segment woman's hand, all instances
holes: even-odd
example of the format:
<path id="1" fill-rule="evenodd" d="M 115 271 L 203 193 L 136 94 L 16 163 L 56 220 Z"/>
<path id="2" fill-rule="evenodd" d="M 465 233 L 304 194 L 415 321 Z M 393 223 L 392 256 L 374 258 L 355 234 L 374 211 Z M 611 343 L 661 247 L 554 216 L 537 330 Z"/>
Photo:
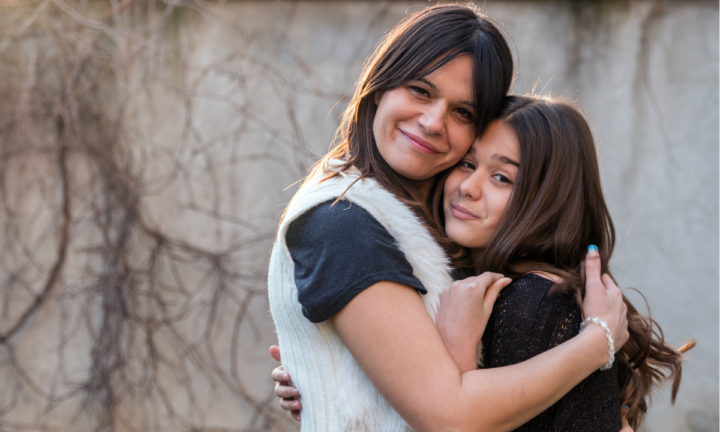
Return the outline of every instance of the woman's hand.
<path id="1" fill-rule="evenodd" d="M 297 421 L 301 421 L 301 417 L 300 412 L 302 408 L 301 402 L 298 400 L 300 397 L 299 391 L 293 386 L 289 374 L 284 371 L 282 366 L 279 366 L 271 372 L 271 377 L 275 383 L 275 395 L 280 398 L 279 405 L 285 410 L 290 411 L 291 417 Z M 276 361 L 280 362 L 281 360 L 279 347 L 273 345 L 270 348 L 270 354 Z"/>
<path id="2" fill-rule="evenodd" d="M 585 262 L 585 273 L 586 277 L 585 290 L 585 296 L 583 300 L 583 309 L 587 317 L 597 317 L 608 325 L 612 333 L 615 351 L 619 351 L 623 344 L 629 339 L 627 315 L 627 307 L 623 300 L 622 291 L 606 273 L 601 276 L 601 260 L 596 248 L 592 245 L 588 250 Z M 595 328 L 593 332 L 602 331 L 599 326 L 591 325 L 586 329 Z M 607 349 L 605 349 L 605 362 L 607 362 Z"/>
<path id="3" fill-rule="evenodd" d="M 435 324 L 451 357 L 462 373 L 476 369 L 476 351 L 490 316 L 495 301 L 501 289 L 508 285 L 512 280 L 496 273 L 485 272 L 481 275 L 455 282 L 441 294 L 439 307 L 436 317 Z"/>

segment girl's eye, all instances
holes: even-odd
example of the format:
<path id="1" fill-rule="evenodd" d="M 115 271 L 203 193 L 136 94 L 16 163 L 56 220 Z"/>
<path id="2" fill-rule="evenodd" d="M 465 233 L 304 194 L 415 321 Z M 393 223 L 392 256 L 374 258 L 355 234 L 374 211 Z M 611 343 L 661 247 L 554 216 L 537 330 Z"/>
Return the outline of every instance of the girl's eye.
<path id="1" fill-rule="evenodd" d="M 421 87 L 415 86 L 408 86 L 408 87 L 411 91 L 424 97 L 429 97 L 430 95 L 428 91 Z"/>
<path id="2" fill-rule="evenodd" d="M 471 162 L 467 161 L 462 161 L 459 163 L 459 167 L 471 170 L 474 170 L 475 168 L 475 167 Z"/>
<path id="3" fill-rule="evenodd" d="M 508 184 L 512 184 L 512 181 L 505 176 L 501 174 L 496 174 L 492 176 L 494 179 L 501 183 Z"/>

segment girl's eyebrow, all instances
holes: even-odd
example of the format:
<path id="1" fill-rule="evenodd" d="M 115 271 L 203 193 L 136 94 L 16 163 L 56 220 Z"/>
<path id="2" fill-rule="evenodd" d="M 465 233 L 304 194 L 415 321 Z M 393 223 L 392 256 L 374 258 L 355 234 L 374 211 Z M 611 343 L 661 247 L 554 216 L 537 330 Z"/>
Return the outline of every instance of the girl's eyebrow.
<path id="1" fill-rule="evenodd" d="M 496 154 L 491 157 L 491 159 L 496 160 L 502 163 L 506 164 L 510 164 L 515 166 L 519 168 L 519 163 L 505 156 L 504 156 Z"/>

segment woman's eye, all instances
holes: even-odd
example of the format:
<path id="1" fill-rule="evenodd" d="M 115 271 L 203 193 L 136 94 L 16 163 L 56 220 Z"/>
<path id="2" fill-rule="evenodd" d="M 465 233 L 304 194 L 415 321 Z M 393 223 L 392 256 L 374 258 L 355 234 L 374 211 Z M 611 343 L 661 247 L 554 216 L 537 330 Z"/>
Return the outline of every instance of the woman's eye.
<path id="1" fill-rule="evenodd" d="M 512 184 L 512 181 L 505 176 L 501 174 L 496 174 L 492 176 L 494 179 L 501 183 Z"/>
<path id="2" fill-rule="evenodd" d="M 421 87 L 415 86 L 409 86 L 408 88 L 415 93 L 425 97 L 429 97 L 430 95 L 428 91 Z"/>

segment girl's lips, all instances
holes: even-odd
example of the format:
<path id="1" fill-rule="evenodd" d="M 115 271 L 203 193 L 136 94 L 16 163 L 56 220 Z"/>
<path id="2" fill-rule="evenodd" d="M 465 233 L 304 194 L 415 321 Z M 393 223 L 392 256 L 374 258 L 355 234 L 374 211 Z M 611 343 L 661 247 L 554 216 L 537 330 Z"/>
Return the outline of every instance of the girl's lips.
<path id="1" fill-rule="evenodd" d="M 416 136 L 407 132 L 400 130 L 401 133 L 406 137 L 413 147 L 422 152 L 428 154 L 438 154 L 441 152 L 427 142 Z"/>
<path id="2" fill-rule="evenodd" d="M 478 217 L 468 210 L 461 206 L 457 204 L 451 204 L 451 211 L 456 218 L 463 219 L 477 219 Z"/>

